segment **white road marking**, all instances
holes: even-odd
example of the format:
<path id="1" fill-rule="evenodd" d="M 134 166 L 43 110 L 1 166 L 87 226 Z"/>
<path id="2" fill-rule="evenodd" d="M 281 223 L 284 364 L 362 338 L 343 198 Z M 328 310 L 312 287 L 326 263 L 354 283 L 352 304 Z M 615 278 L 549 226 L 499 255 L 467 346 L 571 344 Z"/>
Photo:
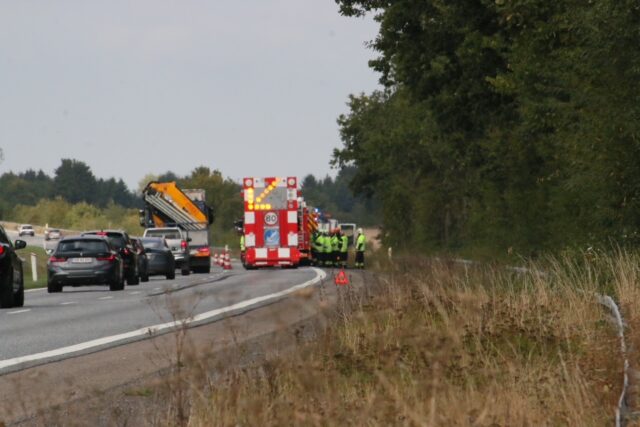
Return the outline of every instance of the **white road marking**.
<path id="1" fill-rule="evenodd" d="M 106 296 L 98 298 L 100 300 L 107 300 L 115 298 L 112 296 Z"/>
<path id="2" fill-rule="evenodd" d="M 162 288 L 160 287 L 156 287 L 152 290 L 157 291 L 162 290 Z"/>
<path id="3" fill-rule="evenodd" d="M 129 292 L 130 295 L 137 295 L 141 293 L 141 291 L 132 291 L 134 292 Z"/>
<path id="4" fill-rule="evenodd" d="M 28 293 L 34 292 L 46 290 L 46 288 L 36 288 L 32 289 L 28 289 L 23 292 Z"/>
<path id="5" fill-rule="evenodd" d="M 61 305 L 68 305 L 77 304 L 77 302 L 75 301 L 69 301 L 67 302 L 63 302 L 59 304 Z"/>
<path id="6" fill-rule="evenodd" d="M 252 298 L 226 307 L 216 309 L 196 315 L 191 318 L 178 320 L 151 326 L 120 334 L 97 339 L 73 345 L 39 353 L 17 357 L 0 361 L 0 370 L 29 362 L 62 356 L 113 343 L 126 340 L 137 337 L 146 336 L 169 329 L 209 319 L 231 312 L 256 305 L 263 302 L 284 297 L 299 290 L 312 286 L 316 284 L 326 277 L 326 273 L 320 269 L 312 268 L 316 275 L 314 278 L 301 284 L 295 285 L 282 291 L 259 297 Z"/>
<path id="7" fill-rule="evenodd" d="M 18 310 L 10 312 L 7 312 L 7 314 L 17 314 L 31 311 L 31 309 L 21 309 L 23 310 Z"/>

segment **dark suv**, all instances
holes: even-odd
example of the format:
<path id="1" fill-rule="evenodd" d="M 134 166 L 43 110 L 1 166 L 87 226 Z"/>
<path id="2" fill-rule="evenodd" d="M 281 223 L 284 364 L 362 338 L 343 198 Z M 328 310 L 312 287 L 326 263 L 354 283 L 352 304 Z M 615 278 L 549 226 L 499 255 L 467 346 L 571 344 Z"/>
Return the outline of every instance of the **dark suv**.
<path id="1" fill-rule="evenodd" d="M 140 284 L 138 255 L 129 236 L 126 232 L 117 230 L 101 230 L 99 231 L 91 231 L 82 233 L 82 236 L 87 236 L 94 235 L 101 236 L 107 239 L 110 245 L 119 252 L 124 264 L 124 275 L 128 285 L 136 285 Z"/>
<path id="2" fill-rule="evenodd" d="M 16 240 L 13 246 L 4 229 L 0 225 L 0 308 L 20 307 L 24 305 L 24 286 L 22 261 L 17 255 L 15 250 L 26 248 L 26 242 L 21 240 Z"/>

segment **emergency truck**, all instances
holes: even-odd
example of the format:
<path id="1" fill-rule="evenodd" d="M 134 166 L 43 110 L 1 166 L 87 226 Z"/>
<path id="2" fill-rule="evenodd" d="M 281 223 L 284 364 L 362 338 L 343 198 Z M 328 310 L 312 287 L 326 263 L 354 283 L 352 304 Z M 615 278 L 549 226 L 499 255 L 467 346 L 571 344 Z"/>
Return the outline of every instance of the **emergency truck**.
<path id="1" fill-rule="evenodd" d="M 244 216 L 243 227 L 245 247 L 244 266 L 248 269 L 279 266 L 295 268 L 301 263 L 301 254 L 300 245 L 310 241 L 301 227 L 299 191 L 297 177 L 270 177 L 264 178 L 248 177 L 243 179 Z"/>
<path id="2" fill-rule="evenodd" d="M 169 230 L 167 232 L 176 234 L 171 227 L 178 228 L 182 231 L 180 239 L 181 251 L 185 253 L 183 258 L 176 257 L 179 262 L 184 258 L 183 274 L 192 271 L 198 273 L 209 273 L 211 267 L 209 233 L 209 227 L 214 218 L 212 209 L 205 202 L 205 189 L 182 189 L 174 182 L 159 182 L 153 181 L 148 184 L 143 191 L 144 209 L 140 211 L 140 224 L 147 229 L 144 235 L 160 236 L 153 231 Z"/>

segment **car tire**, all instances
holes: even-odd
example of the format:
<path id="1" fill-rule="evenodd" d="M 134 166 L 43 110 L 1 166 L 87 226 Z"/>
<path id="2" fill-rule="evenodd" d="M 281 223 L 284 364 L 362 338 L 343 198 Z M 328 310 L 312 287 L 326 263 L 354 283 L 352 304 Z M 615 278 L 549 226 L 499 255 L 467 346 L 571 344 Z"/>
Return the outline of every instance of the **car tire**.
<path id="1" fill-rule="evenodd" d="M 127 278 L 127 285 L 131 286 L 134 285 L 139 285 L 140 281 L 140 278 L 136 275 L 135 275 Z"/>
<path id="2" fill-rule="evenodd" d="M 174 280 L 175 278 L 175 271 L 173 271 L 167 274 L 166 275 L 166 279 L 169 280 Z"/>
<path id="3" fill-rule="evenodd" d="M 1 278 L 0 276 L 0 308 L 9 308 L 13 307 L 14 303 L 14 296 L 12 278 L 13 280 L 13 271 L 9 268 Z"/>
<path id="4" fill-rule="evenodd" d="M 110 282 L 109 285 L 110 291 L 121 291 L 124 289 L 125 285 L 123 280 L 119 281 Z"/>
<path id="5" fill-rule="evenodd" d="M 18 291 L 14 294 L 14 298 L 13 305 L 15 307 L 23 307 L 24 305 L 24 283 L 22 283 Z"/>
<path id="6" fill-rule="evenodd" d="M 62 292 L 63 287 L 62 286 L 62 285 L 52 282 L 48 282 L 47 287 L 48 294 L 49 293 L 57 293 Z"/>

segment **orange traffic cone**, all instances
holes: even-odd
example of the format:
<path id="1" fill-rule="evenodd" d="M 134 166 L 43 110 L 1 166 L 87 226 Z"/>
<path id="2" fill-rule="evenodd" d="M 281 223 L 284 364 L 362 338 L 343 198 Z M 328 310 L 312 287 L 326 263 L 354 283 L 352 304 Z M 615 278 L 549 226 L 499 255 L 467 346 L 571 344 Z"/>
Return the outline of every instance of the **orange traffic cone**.
<path id="1" fill-rule="evenodd" d="M 232 270 L 232 266 L 231 265 L 229 252 L 225 252 L 224 261 L 224 270 Z"/>
<path id="2" fill-rule="evenodd" d="M 335 276 L 334 281 L 336 286 L 342 286 L 347 285 L 349 284 L 349 280 L 344 270 L 345 269 L 341 269 L 339 273 Z"/>
<path id="3" fill-rule="evenodd" d="M 218 253 L 215 253 L 213 257 L 213 263 L 216 265 L 218 265 L 219 261 L 219 258 Z"/>

